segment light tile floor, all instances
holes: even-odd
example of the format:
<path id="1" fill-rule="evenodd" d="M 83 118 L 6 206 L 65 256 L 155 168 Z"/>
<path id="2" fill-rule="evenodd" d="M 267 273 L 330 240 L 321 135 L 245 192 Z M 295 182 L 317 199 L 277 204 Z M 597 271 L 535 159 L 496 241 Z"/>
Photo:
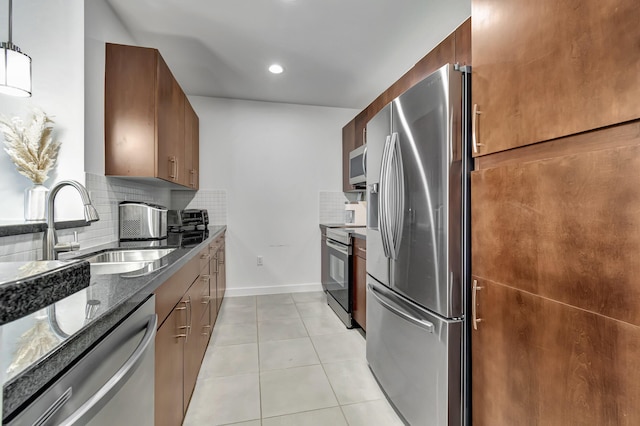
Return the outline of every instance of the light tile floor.
<path id="1" fill-rule="evenodd" d="M 367 365 L 365 355 L 365 340 L 358 331 L 346 329 L 326 303 L 325 294 L 320 292 L 225 298 L 202 365 L 195 390 L 184 422 L 184 426 L 205 425 L 267 426 L 402 426 L 401 422 L 381 392 Z"/>

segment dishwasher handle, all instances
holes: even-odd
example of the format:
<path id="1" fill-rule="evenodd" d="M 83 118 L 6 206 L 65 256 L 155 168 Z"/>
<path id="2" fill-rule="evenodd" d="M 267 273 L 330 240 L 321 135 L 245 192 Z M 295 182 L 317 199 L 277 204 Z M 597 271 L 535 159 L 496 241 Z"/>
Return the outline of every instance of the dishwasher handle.
<path id="1" fill-rule="evenodd" d="M 100 411 L 128 380 L 133 374 L 142 361 L 144 355 L 150 345 L 154 342 L 157 324 L 157 315 L 155 314 L 150 316 L 145 329 L 145 333 L 141 341 L 129 358 L 117 372 L 93 395 L 78 409 L 60 424 L 62 426 L 85 424 L 99 411 Z"/>

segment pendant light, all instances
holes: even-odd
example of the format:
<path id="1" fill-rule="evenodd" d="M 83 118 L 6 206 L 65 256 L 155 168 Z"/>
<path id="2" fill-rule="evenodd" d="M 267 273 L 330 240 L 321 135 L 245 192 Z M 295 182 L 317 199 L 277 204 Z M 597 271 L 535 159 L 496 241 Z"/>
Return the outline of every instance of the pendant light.
<path id="1" fill-rule="evenodd" d="M 32 88 L 31 83 L 31 58 L 27 55 L 21 52 L 20 48 L 12 43 L 12 0 L 9 0 L 8 31 L 8 41 L 0 43 L 0 93 L 15 96 L 26 97 L 30 97 Z"/>

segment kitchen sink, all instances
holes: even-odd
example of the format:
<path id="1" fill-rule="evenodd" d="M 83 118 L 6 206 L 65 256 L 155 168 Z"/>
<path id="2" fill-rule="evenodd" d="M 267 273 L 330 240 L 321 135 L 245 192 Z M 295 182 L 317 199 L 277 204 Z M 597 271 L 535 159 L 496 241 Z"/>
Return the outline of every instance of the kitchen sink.
<path id="1" fill-rule="evenodd" d="M 147 262 L 157 260 L 169 254 L 175 250 L 175 248 L 167 248 L 163 249 L 120 249 L 103 252 L 83 259 L 93 263 L 132 263 Z"/>
<path id="2" fill-rule="evenodd" d="M 176 248 L 167 248 L 163 249 L 119 249 L 107 251 L 83 258 L 90 263 L 91 273 L 95 275 L 117 274 L 130 273 L 127 277 L 133 277 L 145 275 L 159 269 L 166 267 L 168 263 L 161 259 L 171 253 Z"/>

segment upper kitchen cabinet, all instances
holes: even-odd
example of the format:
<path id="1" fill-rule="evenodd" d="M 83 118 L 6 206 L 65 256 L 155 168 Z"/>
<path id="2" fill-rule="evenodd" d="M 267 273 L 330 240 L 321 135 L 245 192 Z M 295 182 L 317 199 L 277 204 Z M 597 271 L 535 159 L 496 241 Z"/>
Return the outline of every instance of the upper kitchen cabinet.
<path id="1" fill-rule="evenodd" d="M 473 100 L 474 106 L 475 156 L 492 153 L 640 118 L 640 57 L 637 53 L 640 45 L 640 32 L 637 28 L 640 4 L 637 0 L 605 0 L 597 2 L 542 0 L 537 1 L 517 0 L 472 0 L 472 13 Z"/>
<path id="2" fill-rule="evenodd" d="M 112 44 L 106 44 L 105 97 L 105 175 L 144 178 L 157 178 L 192 189 L 198 189 L 198 118 L 185 95 L 166 64 L 156 49 Z"/>
<path id="3" fill-rule="evenodd" d="M 343 192 L 362 191 L 362 188 L 357 188 L 349 182 L 349 165 L 350 161 L 349 156 L 354 149 L 366 144 L 366 133 L 367 111 L 365 110 L 343 127 L 342 132 L 342 147 L 343 169 Z"/>
<path id="4" fill-rule="evenodd" d="M 185 138 L 184 142 L 185 148 L 185 157 L 184 174 L 183 179 L 190 188 L 198 190 L 199 186 L 199 118 L 185 96 L 184 109 L 184 122 Z"/>

